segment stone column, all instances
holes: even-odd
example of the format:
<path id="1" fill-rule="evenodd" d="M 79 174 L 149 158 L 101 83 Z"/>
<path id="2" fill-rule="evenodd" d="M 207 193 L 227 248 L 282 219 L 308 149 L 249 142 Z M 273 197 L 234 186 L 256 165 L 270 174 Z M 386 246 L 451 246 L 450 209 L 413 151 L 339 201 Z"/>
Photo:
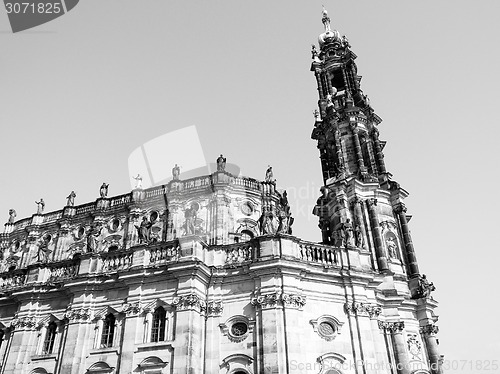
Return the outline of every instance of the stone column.
<path id="1" fill-rule="evenodd" d="M 375 304 L 347 301 L 344 306 L 344 310 L 349 317 L 352 338 L 355 345 L 356 361 L 365 363 L 366 367 L 360 368 L 359 372 L 371 374 L 382 373 L 387 374 L 383 369 L 382 365 L 375 365 L 384 362 L 387 358 L 387 354 L 384 349 L 384 343 L 381 335 L 377 333 L 377 319 L 381 312 L 381 308 Z"/>
<path id="2" fill-rule="evenodd" d="M 7 374 L 16 374 L 28 369 L 29 356 L 35 351 L 37 334 L 35 330 L 38 321 L 35 317 L 25 316 L 13 320 L 11 324 L 12 329 L 11 336 L 11 342 L 8 357 L 6 358 L 2 373 Z"/>
<path id="3" fill-rule="evenodd" d="M 140 326 L 142 318 L 140 316 L 141 311 L 142 311 L 140 302 L 126 304 L 122 310 L 125 314 L 125 318 L 122 324 L 123 326 L 122 332 L 123 336 L 120 352 L 119 363 L 119 368 L 133 368 L 133 362 L 135 347 L 136 343 L 143 343 L 138 336 L 139 332 L 138 326 Z"/>
<path id="4" fill-rule="evenodd" d="M 219 327 L 222 322 L 221 317 L 223 310 L 223 304 L 221 300 L 212 300 L 207 303 L 207 314 L 206 327 L 207 333 L 205 347 L 205 356 L 204 369 L 206 373 L 217 373 L 221 368 L 219 367 L 221 358 L 220 348 L 221 340 L 221 328 Z"/>
<path id="5" fill-rule="evenodd" d="M 286 342 L 285 332 L 283 328 L 283 308 L 281 298 L 281 293 L 277 292 L 258 296 L 252 299 L 251 303 L 258 309 L 256 314 L 258 318 L 258 326 L 257 326 L 259 337 L 261 339 L 259 348 L 260 357 L 258 358 L 262 367 L 258 369 L 260 374 L 287 373 Z"/>
<path id="6" fill-rule="evenodd" d="M 359 172 L 363 177 L 366 173 L 366 169 L 363 158 L 360 141 L 359 138 L 359 130 L 357 126 L 357 123 L 351 121 L 350 123 L 350 127 L 352 131 L 355 148 L 355 151 Z"/>
<path id="7" fill-rule="evenodd" d="M 315 72 L 316 82 L 317 80 L 318 93 L 321 101 L 322 100 L 324 99 L 324 94 L 321 79 L 321 71 L 320 69 L 316 69 Z"/>
<path id="8" fill-rule="evenodd" d="M 284 293 L 282 294 L 285 334 L 285 344 L 287 347 L 287 364 L 290 365 L 291 361 L 300 362 L 306 362 L 307 358 L 305 344 L 303 337 L 303 326 L 304 316 L 302 310 L 306 303 L 306 298 L 298 293 Z M 290 367 L 286 368 L 295 374 L 306 374 L 310 371 L 305 368 L 298 368 L 294 371 Z"/>
<path id="9" fill-rule="evenodd" d="M 366 203 L 368 210 L 374 241 L 378 267 L 380 271 L 385 271 L 389 269 L 387 259 L 382 245 L 382 241 L 381 237 L 380 228 L 377 215 L 375 208 L 377 201 L 376 199 L 367 199 Z"/>
<path id="10" fill-rule="evenodd" d="M 413 245 L 409 231 L 407 218 L 406 217 L 406 208 L 403 203 L 399 203 L 394 209 L 394 210 L 398 217 L 400 223 L 401 231 L 403 235 L 403 240 L 405 247 L 406 257 L 408 261 L 408 271 L 410 277 L 414 277 L 419 275 L 419 270 L 417 261 Z"/>
<path id="11" fill-rule="evenodd" d="M 428 355 L 431 372 L 433 374 L 442 374 L 443 372 L 440 360 L 441 357 L 439 353 L 438 344 L 436 336 L 439 330 L 437 326 L 433 324 L 429 324 L 420 328 L 420 332 L 424 339 L 426 344 L 427 354 Z"/>
<path id="12" fill-rule="evenodd" d="M 378 128 L 374 127 L 371 134 L 374 143 L 375 153 L 377 164 L 378 169 L 380 173 L 386 173 L 385 163 L 384 160 L 384 156 L 382 152 L 382 149 L 379 138 L 379 133 Z"/>
<path id="13" fill-rule="evenodd" d="M 379 321 L 379 327 L 383 329 L 386 333 L 390 333 L 393 346 L 394 350 L 395 360 L 395 365 L 396 365 L 398 374 L 410 374 L 409 358 L 406 349 L 406 343 L 403 335 L 403 331 L 405 326 L 404 322 L 383 322 Z"/>
<path id="14" fill-rule="evenodd" d="M 4 361 L 5 361 L 8 350 L 8 346 L 10 341 L 11 335 L 11 329 L 7 327 L 5 327 L 0 329 L 0 367 L 4 367 Z"/>
<path id="15" fill-rule="evenodd" d="M 60 373 L 76 374 L 84 372 L 87 368 L 84 366 L 89 347 L 91 341 L 89 336 L 91 332 L 90 325 L 91 313 L 90 309 L 81 308 L 68 311 L 66 314 L 68 321 L 66 333 L 66 338 L 63 344 L 62 351 L 63 353 L 60 359 Z"/>
<path id="16" fill-rule="evenodd" d="M 328 93 L 331 95 L 333 91 L 332 87 L 330 71 L 326 70 L 328 71 L 325 71 L 325 77 L 327 89 Z"/>
<path id="17" fill-rule="evenodd" d="M 173 372 L 176 373 L 202 374 L 204 363 L 203 359 L 204 349 L 204 341 L 206 304 L 198 295 L 192 293 L 185 295 L 175 297 L 172 304 L 176 307 L 176 323 L 175 327 L 176 331 L 175 336 L 177 348 L 176 349 L 176 358 L 173 364 Z"/>
<path id="18" fill-rule="evenodd" d="M 376 161 L 373 147 L 373 143 L 371 139 L 367 137 L 366 142 L 367 148 L 370 160 L 370 163 L 372 171 L 375 174 L 379 173 L 378 172 L 377 162 Z"/>

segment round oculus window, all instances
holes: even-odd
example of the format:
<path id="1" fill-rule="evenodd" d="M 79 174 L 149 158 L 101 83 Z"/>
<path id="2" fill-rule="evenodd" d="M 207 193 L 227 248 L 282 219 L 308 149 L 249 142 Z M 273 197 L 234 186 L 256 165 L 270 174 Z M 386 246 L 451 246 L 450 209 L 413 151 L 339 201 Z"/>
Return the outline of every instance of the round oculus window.
<path id="1" fill-rule="evenodd" d="M 246 323 L 242 322 L 236 322 L 238 323 L 234 323 L 231 327 L 231 331 L 232 335 L 239 337 L 245 335 L 248 331 L 248 327 Z"/>
<path id="2" fill-rule="evenodd" d="M 318 327 L 318 331 L 321 335 L 326 336 L 331 336 L 335 334 L 335 329 L 333 325 L 331 323 L 327 322 L 321 322 Z"/>

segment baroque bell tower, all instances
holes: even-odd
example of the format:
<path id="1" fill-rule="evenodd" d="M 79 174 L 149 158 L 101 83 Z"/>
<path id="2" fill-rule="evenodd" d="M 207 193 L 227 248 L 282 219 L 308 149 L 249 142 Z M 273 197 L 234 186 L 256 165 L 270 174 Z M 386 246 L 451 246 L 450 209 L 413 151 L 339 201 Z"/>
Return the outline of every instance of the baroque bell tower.
<path id="1" fill-rule="evenodd" d="M 410 218 L 403 200 L 408 196 L 408 192 L 392 179 L 392 174 L 387 171 L 383 152 L 385 141 L 380 140 L 378 127 L 382 120 L 374 111 L 368 98 L 361 89 L 361 77 L 358 73 L 354 54 L 347 38 L 331 27 L 330 19 L 327 11 L 323 8 L 322 21 L 325 30 L 318 38 L 319 49 L 313 44 L 311 70 L 315 76 L 318 92 L 318 110 L 314 111 L 315 122 L 311 137 L 318 142 L 324 185 L 313 211 L 319 218 L 323 244 L 344 248 L 347 252 L 370 253 L 372 271 L 386 278 L 387 283 L 381 286 L 384 294 L 397 294 L 416 302 L 414 312 L 420 324 L 420 331 L 425 342 L 432 373 L 441 373 L 442 358 L 439 354 L 435 334 L 438 330 L 434 323 L 437 319 L 433 310 L 438 304 L 429 294 L 436 288 L 420 272 L 408 226 Z M 406 295 L 397 288 L 400 281 L 408 291 Z M 408 349 L 411 345 L 395 347 L 395 351 Z"/>

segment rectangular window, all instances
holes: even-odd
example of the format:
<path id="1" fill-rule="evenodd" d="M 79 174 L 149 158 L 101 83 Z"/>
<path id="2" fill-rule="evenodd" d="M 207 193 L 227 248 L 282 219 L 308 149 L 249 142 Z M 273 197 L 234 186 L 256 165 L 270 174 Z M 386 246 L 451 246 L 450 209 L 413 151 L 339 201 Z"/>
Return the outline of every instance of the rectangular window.
<path id="1" fill-rule="evenodd" d="M 101 339 L 101 348 L 105 348 L 112 347 L 113 345 L 114 336 L 115 328 L 115 322 L 116 322 L 115 318 L 112 314 L 108 314 L 105 319 L 104 321 Z"/>
<path id="2" fill-rule="evenodd" d="M 151 332 L 151 341 L 154 342 L 165 341 L 165 328 L 167 320 L 166 319 L 166 312 L 164 308 L 160 306 L 155 311 L 153 315 L 152 327 Z"/>
<path id="3" fill-rule="evenodd" d="M 57 326 L 55 322 L 51 322 L 47 327 L 44 341 L 42 349 L 42 354 L 52 354 L 53 352 L 57 331 Z"/>

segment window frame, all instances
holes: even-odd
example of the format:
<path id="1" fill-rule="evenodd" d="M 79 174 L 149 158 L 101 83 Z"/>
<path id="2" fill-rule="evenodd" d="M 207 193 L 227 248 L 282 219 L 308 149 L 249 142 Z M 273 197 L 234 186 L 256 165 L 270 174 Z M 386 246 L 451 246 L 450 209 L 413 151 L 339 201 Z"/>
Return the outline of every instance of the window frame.
<path id="1" fill-rule="evenodd" d="M 116 332 L 116 324 L 117 320 L 113 313 L 108 313 L 103 320 L 102 329 L 100 335 L 100 341 L 99 348 L 110 348 L 114 346 L 114 340 Z"/>
<path id="2" fill-rule="evenodd" d="M 49 355 L 54 353 L 54 350 L 58 332 L 58 326 L 56 322 L 55 321 L 51 321 L 46 327 L 41 348 L 41 354 L 44 355 Z"/>
<path id="3" fill-rule="evenodd" d="M 152 314 L 152 318 L 150 336 L 150 342 L 154 343 L 167 341 L 166 340 L 167 313 L 167 312 L 163 306 L 158 306 Z"/>

